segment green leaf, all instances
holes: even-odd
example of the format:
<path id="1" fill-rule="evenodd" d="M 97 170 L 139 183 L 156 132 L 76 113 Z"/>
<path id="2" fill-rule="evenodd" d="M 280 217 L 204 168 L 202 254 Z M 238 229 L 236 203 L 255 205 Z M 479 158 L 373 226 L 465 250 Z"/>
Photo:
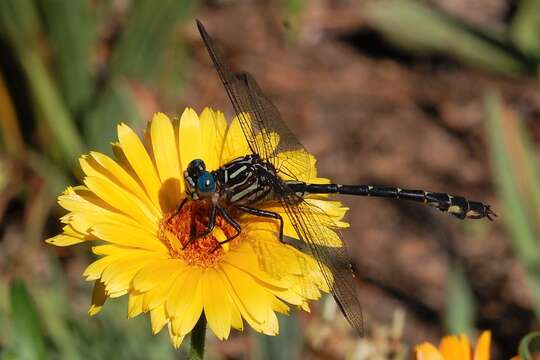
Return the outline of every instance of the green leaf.
<path id="1" fill-rule="evenodd" d="M 19 59 L 25 71 L 32 93 L 33 99 L 42 118 L 51 132 L 52 136 L 49 143 L 58 144 L 66 164 L 70 167 L 74 167 L 80 154 L 84 152 L 85 147 L 82 142 L 72 117 L 66 108 L 58 92 L 58 89 L 50 76 L 46 70 L 42 60 L 38 57 L 37 53 L 29 49 L 19 52 Z"/>
<path id="2" fill-rule="evenodd" d="M 165 51 L 164 58 L 160 67 L 159 76 L 155 76 L 156 87 L 155 91 L 160 94 L 161 103 L 167 108 L 176 109 L 179 103 L 179 99 L 181 99 L 185 90 L 186 80 L 186 75 L 184 70 L 190 66 L 190 62 L 194 60 L 190 57 L 191 44 L 183 37 L 174 40 Z M 177 111 L 183 111 L 178 108 Z"/>
<path id="3" fill-rule="evenodd" d="M 516 46 L 526 54 L 532 57 L 538 62 L 540 61 L 540 1 L 536 0 L 521 0 L 513 17 L 510 31 L 510 35 Z"/>
<path id="4" fill-rule="evenodd" d="M 52 135 L 51 144 L 57 144 L 61 150 L 63 158 L 68 166 L 75 166 L 79 154 L 83 152 L 84 147 L 72 118 L 65 106 L 54 82 L 47 70 L 39 52 L 42 45 L 38 41 L 41 30 L 41 26 L 34 2 L 27 0 L 2 0 L 0 4 L 0 31 L 13 46 L 16 52 L 18 60 L 24 70 L 37 111 L 46 124 Z M 46 147 L 47 152 L 50 147 Z"/>
<path id="5" fill-rule="evenodd" d="M 115 85 L 103 91 L 98 99 L 94 109 L 84 118 L 83 129 L 86 141 L 91 149 L 100 151 L 110 153 L 110 143 L 116 139 L 116 132 L 117 124 L 121 122 L 129 124 L 136 124 L 140 122 L 140 116 L 128 88 L 120 85 Z"/>
<path id="6" fill-rule="evenodd" d="M 511 75 L 519 74 L 533 70 L 532 65 L 516 52 L 498 35 L 471 26 L 449 16 L 442 12 L 421 3 L 408 0 L 389 0 L 372 3 L 364 8 L 371 24 L 385 35 L 389 40 L 406 49 L 421 53 L 440 53 L 456 58 L 464 63 Z"/>
<path id="7" fill-rule="evenodd" d="M 95 17 L 90 8 L 90 3 L 85 0 L 72 0 L 68 1 L 50 0 L 37 0 L 44 15 L 48 42 L 52 49 L 54 55 L 53 60 L 56 71 L 59 76 L 62 94 L 67 106 L 71 112 L 77 114 L 88 101 L 94 90 L 94 83 L 91 77 L 90 68 L 90 50 L 96 38 L 96 28 Z"/>
<path id="8" fill-rule="evenodd" d="M 48 341 L 53 344 L 58 354 L 58 359 L 68 359 L 72 360 L 85 359 L 89 358 L 88 354 L 83 353 L 77 347 L 77 339 L 69 320 L 74 315 L 70 302 L 77 304 L 72 288 L 69 297 L 67 294 L 67 280 L 63 269 L 56 257 L 49 257 L 49 272 L 50 280 L 41 284 L 43 286 L 34 290 L 35 298 L 39 299 L 39 308 L 43 327 L 46 331 Z M 85 318 L 88 315 L 84 313 Z"/>
<path id="9" fill-rule="evenodd" d="M 130 12 L 127 26 L 122 35 L 113 57 L 112 70 L 113 76 L 121 74 L 130 76 L 141 77 L 146 80 L 151 79 L 163 59 L 165 45 L 169 43 L 172 32 L 173 26 L 187 17 L 194 7 L 196 1 L 190 0 L 179 1 L 175 0 L 162 0 L 156 7 L 156 2 L 152 0 L 136 0 Z"/>
<path id="10" fill-rule="evenodd" d="M 54 195 L 62 193 L 70 183 L 71 181 L 59 167 L 40 152 L 33 151 L 29 151 L 27 160 L 29 167 L 36 171 L 46 183 L 47 190 L 51 195 L 54 194 Z"/>
<path id="11" fill-rule="evenodd" d="M 45 342 L 38 313 L 35 305 L 23 281 L 16 278 L 11 285 L 10 294 L 10 300 L 15 350 L 19 359 L 43 359 L 45 354 Z"/>
<path id="12" fill-rule="evenodd" d="M 445 309 L 445 322 L 448 333 L 457 334 L 466 333 L 464 334 L 472 335 L 474 329 L 475 311 L 475 304 L 473 294 L 466 277 L 461 267 L 455 267 L 451 269 L 449 277 L 447 291 L 447 301 Z"/>
<path id="13" fill-rule="evenodd" d="M 515 254 L 527 271 L 527 279 L 533 302 L 533 307 L 537 317 L 540 318 L 540 255 L 538 240 L 540 236 L 539 231 L 534 225 L 534 219 L 532 219 L 527 205 L 535 195 L 531 193 L 523 193 L 517 176 L 524 173 L 523 169 L 533 166 L 523 164 L 533 159 L 525 160 L 516 149 L 523 149 L 523 133 L 517 124 L 516 118 L 511 110 L 503 107 L 497 94 L 491 93 L 486 96 L 485 105 L 488 118 L 488 130 L 493 167 L 497 191 L 502 203 L 503 220 L 509 232 Z M 535 179 L 525 179 L 531 184 Z"/>
<path id="14" fill-rule="evenodd" d="M 532 332 L 524 337 L 520 342 L 518 350 L 519 355 L 521 360 L 534 360 L 533 354 L 540 354 L 540 332 Z"/>
<path id="15" fill-rule="evenodd" d="M 34 43 L 40 30 L 40 24 L 38 14 L 34 2 L 31 0 L 2 0 L 0 3 L 0 30 L 5 36 L 8 41 L 15 47 L 21 49 Z"/>

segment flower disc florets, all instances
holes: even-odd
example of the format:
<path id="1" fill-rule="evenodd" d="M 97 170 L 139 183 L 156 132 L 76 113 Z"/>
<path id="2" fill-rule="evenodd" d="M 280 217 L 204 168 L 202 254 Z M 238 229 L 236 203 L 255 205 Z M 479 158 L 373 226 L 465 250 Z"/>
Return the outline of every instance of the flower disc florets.
<path id="1" fill-rule="evenodd" d="M 184 206 L 165 215 L 160 224 L 158 236 L 162 242 L 166 245 L 172 258 L 176 258 L 184 260 L 187 264 L 205 267 L 214 266 L 225 251 L 221 243 L 227 239 L 231 238 L 236 234 L 236 230 L 229 224 L 218 214 L 216 217 L 216 225 L 212 233 L 202 236 L 198 236 L 206 232 L 211 205 L 207 202 L 187 202 Z M 225 249 L 235 245 L 239 241 L 235 239 L 225 245 Z"/>

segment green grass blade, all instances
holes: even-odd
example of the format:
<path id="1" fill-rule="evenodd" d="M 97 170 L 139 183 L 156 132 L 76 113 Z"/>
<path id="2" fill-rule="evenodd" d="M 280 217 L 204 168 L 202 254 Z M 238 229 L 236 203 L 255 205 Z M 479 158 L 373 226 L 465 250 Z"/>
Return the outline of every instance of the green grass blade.
<path id="1" fill-rule="evenodd" d="M 516 127 L 516 131 L 509 131 L 509 136 L 514 132 L 517 136 L 517 140 L 512 141 L 513 145 L 512 153 L 518 155 L 513 157 L 513 164 L 514 162 L 516 176 L 519 182 L 519 188 L 524 204 L 527 208 L 527 212 L 529 219 L 537 234 L 540 234 L 540 169 L 537 162 L 534 144 L 524 125 L 524 122 L 520 115 L 513 111 Z M 536 245 L 540 247 L 540 238 Z"/>
<path id="2" fill-rule="evenodd" d="M 294 312 L 288 316 L 278 316 L 279 326 L 279 335 L 274 337 L 256 333 L 254 335 L 258 346 L 254 357 L 262 360 L 281 359 L 295 359 L 299 356 L 302 343 L 302 333 Z"/>
<path id="3" fill-rule="evenodd" d="M 33 300 L 27 290 L 26 286 L 22 280 L 14 280 L 11 285 L 10 294 L 10 301 L 15 349 L 14 350 L 20 359 L 37 360 L 43 359 L 45 354 L 45 341 L 38 313 Z"/>
<path id="4" fill-rule="evenodd" d="M 15 48 L 23 48 L 35 42 L 37 35 L 40 30 L 40 24 L 38 14 L 33 1 L 31 0 L 2 0 L 0 3 L 0 30 Z"/>
<path id="5" fill-rule="evenodd" d="M 90 68 L 90 50 L 96 38 L 95 20 L 88 1 L 82 0 L 59 1 L 55 0 L 37 0 L 44 16 L 47 39 L 54 53 L 53 61 L 58 75 L 63 97 L 71 113 L 78 113 L 88 101 L 94 90 L 94 83 L 91 77 Z"/>
<path id="6" fill-rule="evenodd" d="M 77 162 L 78 156 L 83 153 L 85 148 L 74 123 L 73 119 L 63 103 L 55 85 L 52 79 L 47 72 L 41 60 L 34 51 L 19 51 L 19 59 L 25 71 L 32 93 L 34 101 L 52 135 L 51 143 L 56 143 L 61 150 L 64 160 L 69 167 L 73 167 Z"/>
<path id="7" fill-rule="evenodd" d="M 466 277 L 461 267 L 455 267 L 450 271 L 447 290 L 447 301 L 444 315 L 447 332 L 453 334 L 466 334 L 470 336 L 473 334 L 475 317 L 475 304 L 473 294 Z"/>
<path id="8" fill-rule="evenodd" d="M 78 340 L 72 330 L 72 325 L 70 321 L 73 317 L 73 313 L 70 301 L 76 303 L 73 298 L 73 292 L 68 297 L 67 280 L 60 264 L 57 258 L 49 258 L 51 280 L 33 292 L 39 300 L 38 306 L 40 311 L 42 324 L 47 333 L 48 340 L 53 343 L 58 352 L 58 358 L 74 360 L 83 359 L 87 359 L 88 355 L 80 352 L 76 345 Z"/>
<path id="9" fill-rule="evenodd" d="M 176 109 L 179 103 L 179 99 L 181 99 L 185 90 L 186 82 L 186 74 L 183 70 L 190 67 L 190 62 L 194 60 L 190 57 L 191 44 L 183 37 L 171 41 L 171 46 L 165 49 L 165 55 L 159 70 L 159 75 L 155 77 L 156 84 L 153 84 L 158 92 L 161 96 L 161 101 L 166 108 L 175 109 L 179 114 L 184 109 Z"/>
<path id="10" fill-rule="evenodd" d="M 29 0 L 5 0 L 0 2 L 0 30 L 15 50 L 19 61 L 25 72 L 36 108 L 50 130 L 52 135 L 51 144 L 58 144 L 66 163 L 70 166 L 75 164 L 79 154 L 83 151 L 84 147 L 74 123 L 59 94 L 53 80 L 48 73 L 38 51 L 40 45 L 37 41 L 40 31 L 40 23 L 34 3 Z"/>
<path id="11" fill-rule="evenodd" d="M 513 41 L 519 49 L 540 63 L 540 1 L 536 0 L 522 0 L 517 3 L 519 4 L 511 23 L 510 35 Z"/>
<path id="12" fill-rule="evenodd" d="M 365 10 L 371 24 L 384 34 L 389 40 L 406 49 L 422 53 L 440 53 L 453 57 L 467 64 L 477 66 L 510 75 L 519 74 L 534 70 L 533 66 L 526 61 L 496 34 L 483 31 L 461 22 L 441 12 L 421 3 L 408 0 L 390 0 L 370 4 Z"/>
<path id="13" fill-rule="evenodd" d="M 94 109 L 86 117 L 83 124 L 83 130 L 88 144 L 91 149 L 101 151 L 107 153 L 111 152 L 110 143 L 116 140 L 116 127 L 119 122 L 123 122 L 127 124 L 137 124 L 141 120 L 129 89 L 120 85 L 116 85 L 104 91 L 103 91 L 98 100 Z"/>
<path id="14" fill-rule="evenodd" d="M 540 332 L 532 332 L 524 337 L 520 342 L 518 350 L 519 355 L 521 360 L 533 360 L 537 357 L 532 356 L 540 354 Z"/>
<path id="15" fill-rule="evenodd" d="M 540 318 L 540 273 L 539 269 L 540 259 L 540 254 L 538 242 L 539 235 L 530 219 L 526 200 L 521 192 L 516 176 L 519 172 L 514 165 L 520 163 L 511 156 L 516 154 L 511 151 L 514 147 L 509 147 L 508 138 L 516 139 L 520 137 L 511 134 L 519 129 L 515 122 L 515 118 L 509 117 L 509 112 L 504 110 L 498 95 L 490 94 L 486 96 L 485 104 L 488 121 L 488 129 L 492 159 L 497 190 L 502 203 L 501 215 L 510 235 L 514 251 L 517 257 L 527 271 L 527 278 L 533 302 L 533 307 L 537 317 Z"/>
<path id="16" fill-rule="evenodd" d="M 192 0 L 179 1 L 175 0 L 162 0 L 157 7 L 154 0 L 136 0 L 129 15 L 128 23 L 113 57 L 112 70 L 113 76 L 119 74 L 141 78 L 147 80 L 151 79 L 163 59 L 164 48 L 170 39 L 174 25 L 188 16 L 191 12 L 196 2 Z"/>

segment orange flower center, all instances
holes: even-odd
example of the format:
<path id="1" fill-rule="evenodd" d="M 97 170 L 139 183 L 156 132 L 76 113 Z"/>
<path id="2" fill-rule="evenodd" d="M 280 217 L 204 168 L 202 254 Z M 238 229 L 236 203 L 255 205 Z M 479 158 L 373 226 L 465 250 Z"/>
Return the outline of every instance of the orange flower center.
<path id="1" fill-rule="evenodd" d="M 208 235 L 199 236 L 207 231 L 211 206 L 208 202 L 202 201 L 187 201 L 179 211 L 175 210 L 165 215 L 161 221 L 158 235 L 160 239 L 168 248 L 171 257 L 183 259 L 190 265 L 197 265 L 203 267 L 213 266 L 225 251 L 221 243 L 236 234 L 236 230 L 217 212 L 214 231 Z M 227 244 L 232 245 L 237 242 L 237 238 Z"/>

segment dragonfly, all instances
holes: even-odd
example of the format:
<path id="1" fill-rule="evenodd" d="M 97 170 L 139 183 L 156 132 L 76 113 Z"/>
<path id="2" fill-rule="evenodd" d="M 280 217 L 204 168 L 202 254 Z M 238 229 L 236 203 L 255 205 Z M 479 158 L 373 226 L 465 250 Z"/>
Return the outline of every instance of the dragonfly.
<path id="1" fill-rule="evenodd" d="M 286 244 L 283 232 L 284 218 L 278 213 L 262 209 L 261 205 L 271 202 L 280 204 L 302 243 L 306 244 L 307 251 L 315 258 L 326 283 L 345 318 L 360 335 L 365 334 L 361 307 L 355 288 L 355 277 L 345 244 L 341 247 L 331 246 L 326 236 L 328 226 L 340 235 L 330 216 L 321 209 L 306 200 L 307 195 L 339 194 L 409 200 L 429 205 L 461 219 L 469 218 L 476 219 L 486 218 L 492 220 L 495 215 L 489 205 L 450 194 L 385 186 L 308 183 L 297 179 L 311 179 L 311 156 L 283 120 L 278 109 L 264 94 L 252 76 L 246 72 L 236 73 L 224 62 L 213 41 L 200 21 L 195 20 L 201 37 L 233 107 L 251 153 L 232 160 L 213 171 L 208 171 L 203 160 L 197 159 L 190 162 L 184 172 L 187 197 L 183 200 L 206 201 L 211 204 L 207 227 L 203 234 L 196 235 L 194 239 L 210 234 L 215 227 L 217 213 L 236 230 L 235 234 L 220 242 L 220 246 L 240 235 L 242 228 L 230 213 L 239 211 L 254 216 L 273 219 L 279 223 L 279 239 Z M 280 138 L 276 141 L 275 133 Z"/>

